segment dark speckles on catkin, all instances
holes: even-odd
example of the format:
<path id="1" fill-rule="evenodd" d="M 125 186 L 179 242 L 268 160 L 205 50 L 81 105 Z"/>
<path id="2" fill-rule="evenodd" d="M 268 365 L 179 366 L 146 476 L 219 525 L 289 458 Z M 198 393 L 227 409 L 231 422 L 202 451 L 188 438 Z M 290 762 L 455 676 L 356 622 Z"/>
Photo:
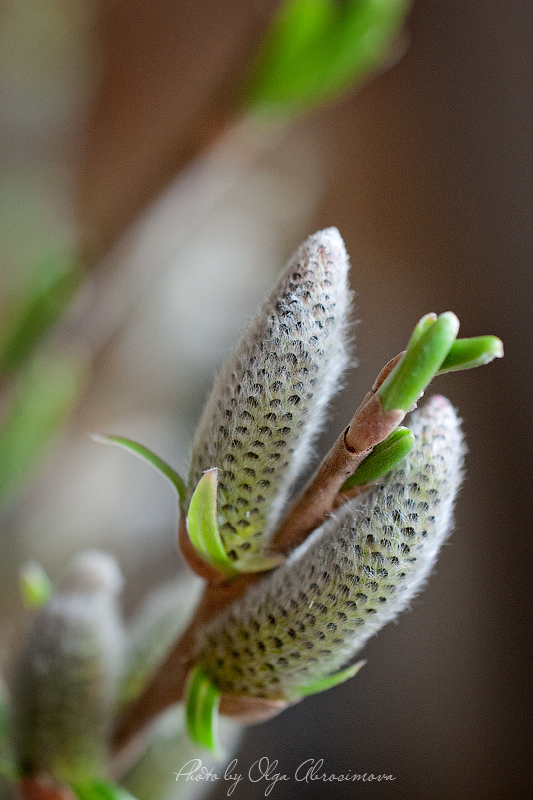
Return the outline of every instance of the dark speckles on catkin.
<path id="1" fill-rule="evenodd" d="M 197 657 L 221 689 L 228 692 L 276 698 L 297 696 L 299 687 L 322 678 L 338 669 L 357 653 L 370 636 L 404 609 L 422 586 L 435 560 L 438 550 L 450 527 L 453 501 L 460 480 L 463 448 L 458 422 L 451 407 L 442 398 L 428 404 L 414 415 L 412 427 L 419 444 L 402 465 L 369 494 L 348 502 L 281 567 L 248 592 L 245 598 L 223 613 L 198 635 Z M 244 649 L 230 647 L 226 633 L 233 642 L 241 642 L 245 633 L 249 639 L 248 646 L 256 655 L 252 660 L 262 678 L 262 687 L 250 680 L 246 666 L 251 659 Z M 409 515 L 409 500 L 417 502 L 417 513 Z M 242 676 L 230 669 L 236 662 L 244 668 Z M 434 458 L 444 451 L 447 455 L 443 463 Z M 427 463 L 439 465 L 436 471 L 426 468 Z M 239 650 L 239 659 L 232 658 L 231 650 Z M 210 644 L 208 634 L 215 637 L 216 645 Z M 217 665 L 220 658 L 224 659 L 224 668 Z M 442 502 L 435 507 L 436 496 Z"/>
<path id="2" fill-rule="evenodd" d="M 293 257 L 273 293 L 247 331 L 215 383 L 197 431 L 188 479 L 189 499 L 204 470 L 214 467 L 226 469 L 231 462 L 231 473 L 220 478 L 218 497 L 219 525 L 226 550 L 235 549 L 244 557 L 250 558 L 264 550 L 284 507 L 288 492 L 306 460 L 313 437 L 321 425 L 325 408 L 347 363 L 346 343 L 346 325 L 350 296 L 347 285 L 348 259 L 341 239 L 336 229 L 328 229 L 309 238 Z M 246 527 L 239 523 L 243 518 L 238 499 L 247 495 L 255 498 Z M 253 545 L 244 553 L 240 546 L 245 539 Z M 267 474 L 269 485 L 262 483 Z M 327 318 L 327 336 L 323 325 Z"/>

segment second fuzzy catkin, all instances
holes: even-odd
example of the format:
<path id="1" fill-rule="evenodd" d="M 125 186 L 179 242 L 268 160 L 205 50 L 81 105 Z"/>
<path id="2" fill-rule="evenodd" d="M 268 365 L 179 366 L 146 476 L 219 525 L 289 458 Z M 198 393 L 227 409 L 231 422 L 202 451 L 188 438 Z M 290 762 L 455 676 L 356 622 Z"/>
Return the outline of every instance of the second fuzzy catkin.
<path id="1" fill-rule="evenodd" d="M 449 401 L 437 395 L 413 415 L 411 426 L 417 440 L 411 453 L 367 495 L 347 502 L 279 568 L 197 634 L 197 658 L 222 692 L 272 698 L 296 698 L 300 689 L 339 669 L 360 650 L 369 637 L 403 610 L 423 585 L 436 560 L 437 554 L 451 527 L 454 500 L 461 480 L 464 448 L 458 420 Z"/>
<path id="2" fill-rule="evenodd" d="M 15 670 L 12 694 L 12 721 L 15 755 L 22 775 L 44 774 L 68 783 L 103 777 L 106 770 L 107 741 L 113 716 L 122 652 L 122 626 L 118 606 L 118 595 L 122 586 L 122 576 L 115 560 L 106 554 L 98 552 L 87 552 L 77 558 L 60 588 L 36 614 L 22 647 Z"/>
<path id="3" fill-rule="evenodd" d="M 347 364 L 346 330 L 350 299 L 347 281 L 349 263 L 345 248 L 337 229 L 330 228 L 309 237 L 293 256 L 273 292 L 245 333 L 239 345 L 216 380 L 196 433 L 188 481 L 189 500 L 203 472 L 213 467 L 218 467 L 218 520 L 221 537 L 230 558 L 244 562 L 265 551 L 273 529 L 283 509 L 289 490 L 305 463 L 313 437 L 321 428 L 325 407 L 338 386 L 340 376 Z"/>

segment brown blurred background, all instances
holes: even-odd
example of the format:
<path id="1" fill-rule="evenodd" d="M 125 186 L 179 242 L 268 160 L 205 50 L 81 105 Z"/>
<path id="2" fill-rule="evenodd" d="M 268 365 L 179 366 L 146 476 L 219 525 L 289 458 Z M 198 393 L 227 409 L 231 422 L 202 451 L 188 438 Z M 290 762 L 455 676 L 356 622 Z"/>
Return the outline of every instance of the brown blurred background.
<path id="1" fill-rule="evenodd" d="M 286 257 L 305 235 L 330 224 L 339 227 L 352 258 L 352 285 L 356 292 L 356 352 L 360 365 L 333 409 L 332 419 L 317 448 L 324 452 L 384 363 L 403 346 L 415 321 L 427 311 L 456 311 L 465 336 L 494 332 L 505 341 L 506 358 L 480 370 L 448 376 L 434 387 L 449 396 L 462 414 L 468 443 L 467 479 L 457 507 L 455 531 L 427 588 L 411 609 L 365 648 L 366 666 L 352 683 L 311 699 L 249 732 L 238 758 L 242 771 L 262 755 L 279 761 L 279 769 L 290 775 L 305 758 L 324 758 L 327 773 L 366 772 L 394 774 L 395 783 L 349 784 L 279 784 L 270 796 L 283 798 L 496 798 L 529 796 L 530 730 L 526 716 L 531 653 L 530 602 L 531 395 L 532 285 L 532 84 L 533 8 L 528 1 L 415 2 L 408 23 L 409 46 L 401 61 L 353 94 L 281 131 L 235 123 L 236 86 L 259 41 L 276 2 L 141 0 L 89 3 L 10 0 L 0 10 L 25 47 L 3 46 L 2 189 L 3 228 L 21 236 L 81 238 L 92 267 L 89 285 L 61 336 L 74 340 L 91 366 L 86 392 L 45 472 L 28 484 L 26 495 L 4 515 L 6 560 L 0 601 L 5 619 L 14 612 L 15 566 L 28 556 L 39 556 L 53 575 L 81 545 L 107 546 L 119 555 L 129 580 L 128 608 L 143 594 L 142 573 L 158 583 L 180 568 L 173 550 L 174 504 L 157 478 L 86 441 L 87 430 L 111 430 L 140 439 L 181 467 L 214 370 Z M 12 243 L 0 287 L 9 292 L 25 258 Z M 265 785 L 245 783 L 236 794 L 251 800 L 264 796 Z"/>
<path id="2" fill-rule="evenodd" d="M 413 611 L 382 632 L 364 651 L 368 664 L 353 683 L 291 712 L 253 734 L 245 754 L 249 758 L 264 751 L 286 763 L 284 742 L 292 741 L 294 765 L 309 757 L 323 757 L 332 771 L 348 767 L 397 775 L 395 785 L 291 786 L 291 797 L 497 798 L 527 796 L 532 721 L 528 714 L 528 677 L 531 661 L 531 431 L 532 262 L 533 163 L 531 158 L 533 9 L 530 3 L 416 1 L 410 17 L 410 46 L 401 62 L 349 100 L 320 115 L 321 137 L 329 157 L 328 188 L 316 218 L 316 227 L 335 223 L 344 235 L 353 262 L 352 283 L 357 292 L 357 354 L 362 364 L 352 378 L 357 397 L 376 369 L 408 335 L 411 322 L 427 310 L 455 310 L 461 320 L 463 336 L 491 330 L 502 338 L 506 347 L 506 359 L 486 369 L 457 375 L 438 386 L 460 409 L 469 446 L 466 482 L 456 509 L 456 529 L 424 594 L 413 603 Z M 337 410 L 339 422 L 349 417 L 350 390 L 345 391 Z"/>

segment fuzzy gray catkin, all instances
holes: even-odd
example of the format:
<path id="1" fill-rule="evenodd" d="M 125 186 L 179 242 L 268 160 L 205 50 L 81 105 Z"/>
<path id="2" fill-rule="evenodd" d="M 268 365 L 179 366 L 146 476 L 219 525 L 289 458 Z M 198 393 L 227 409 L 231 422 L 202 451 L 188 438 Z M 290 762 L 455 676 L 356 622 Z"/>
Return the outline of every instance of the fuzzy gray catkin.
<path id="1" fill-rule="evenodd" d="M 216 380 L 195 436 L 188 480 L 189 500 L 203 472 L 213 467 L 218 467 L 218 522 L 224 546 L 232 560 L 245 561 L 264 551 L 282 511 L 290 488 L 309 455 L 311 440 L 321 427 L 325 408 L 347 363 L 346 332 L 350 298 L 347 282 L 349 263 L 344 244 L 336 228 L 329 228 L 308 238 L 293 256 L 273 292 L 245 333 L 239 345 Z"/>
<path id="2" fill-rule="evenodd" d="M 449 402 L 438 395 L 413 415 L 411 427 L 417 439 L 412 452 L 368 494 L 347 502 L 278 569 L 198 633 L 196 661 L 204 666 L 222 692 L 287 699 L 298 696 L 299 689 L 334 672 L 359 651 L 369 637 L 403 610 L 425 582 L 451 525 L 454 499 L 461 480 L 464 447 L 459 423 Z"/>
<path id="3" fill-rule="evenodd" d="M 36 615 L 24 642 L 15 669 L 12 698 L 12 723 L 16 760 L 23 775 L 43 773 L 68 783 L 105 775 L 106 743 L 114 709 L 122 649 L 122 626 L 116 601 L 122 585 L 122 577 L 114 558 L 103 553 L 87 551 L 76 559 L 61 587 Z"/>

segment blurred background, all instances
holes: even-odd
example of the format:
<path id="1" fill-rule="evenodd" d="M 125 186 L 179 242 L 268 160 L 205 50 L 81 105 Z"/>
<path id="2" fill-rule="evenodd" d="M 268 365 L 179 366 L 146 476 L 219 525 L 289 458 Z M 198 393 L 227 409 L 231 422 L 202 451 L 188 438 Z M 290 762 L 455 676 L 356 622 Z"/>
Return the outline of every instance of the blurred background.
<path id="1" fill-rule="evenodd" d="M 76 552 L 89 545 L 116 553 L 126 575 L 125 610 L 131 614 L 148 590 L 174 578 L 190 580 L 175 549 L 176 503 L 171 489 L 143 463 L 88 439 L 92 431 L 122 434 L 143 442 L 184 473 L 192 436 L 215 371 L 290 254 L 306 235 L 333 224 L 339 228 L 352 259 L 358 369 L 351 370 L 316 450 L 325 453 L 386 361 L 403 347 L 415 322 L 427 311 L 456 311 L 463 336 L 493 333 L 503 339 L 507 356 L 484 369 L 441 377 L 433 388 L 449 396 L 462 415 L 468 444 L 467 479 L 456 510 L 456 529 L 425 591 L 404 615 L 365 647 L 366 666 L 354 680 L 248 731 L 238 755 L 241 771 L 265 755 L 289 775 L 307 758 L 324 759 L 325 772 L 392 773 L 394 784 L 278 784 L 271 793 L 278 798 L 344 798 L 356 793 L 375 798 L 493 798 L 529 796 L 527 694 L 531 658 L 530 599 L 531 396 L 532 126 L 533 7 L 525 0 L 436 3 L 414 0 L 403 30 L 386 49 L 387 70 L 379 69 L 332 101 L 286 115 L 242 113 L 241 90 L 278 5 L 274 0 L 195 1 L 191 0 L 1 0 L 0 5 L 0 447 L 0 610 L 6 671 L 24 610 L 18 597 L 18 568 L 27 559 L 38 559 L 55 581 Z M 264 796 L 265 785 L 246 782 L 235 793 L 251 800 Z M 224 798 L 228 786 L 215 785 L 213 798 Z"/>

